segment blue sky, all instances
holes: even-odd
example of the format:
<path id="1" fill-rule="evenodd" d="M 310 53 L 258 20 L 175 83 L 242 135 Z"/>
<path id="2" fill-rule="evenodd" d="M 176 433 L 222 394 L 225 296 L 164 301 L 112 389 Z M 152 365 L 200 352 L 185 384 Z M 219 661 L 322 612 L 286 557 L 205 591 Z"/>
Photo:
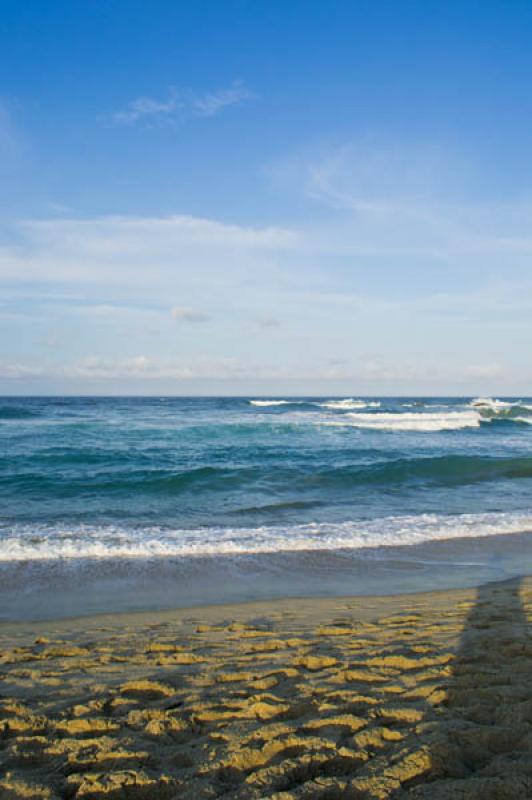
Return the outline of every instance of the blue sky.
<path id="1" fill-rule="evenodd" d="M 0 49 L 0 393 L 109 393 L 532 394 L 532 5 L 528 2 L 396 2 L 289 2 L 238 0 L 183 2 L 3 1 Z"/>

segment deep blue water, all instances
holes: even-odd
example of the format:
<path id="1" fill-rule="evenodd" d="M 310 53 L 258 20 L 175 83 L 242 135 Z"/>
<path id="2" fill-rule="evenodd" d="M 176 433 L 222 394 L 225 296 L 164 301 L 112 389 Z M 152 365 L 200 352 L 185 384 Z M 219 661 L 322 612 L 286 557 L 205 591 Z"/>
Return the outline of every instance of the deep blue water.
<path id="1" fill-rule="evenodd" d="M 135 543 L 151 541 L 156 527 L 167 546 L 170 534 L 179 553 L 180 542 L 193 536 L 198 549 L 218 536 L 227 550 L 234 532 L 235 550 L 268 547 L 267 527 L 278 544 L 289 549 L 291 541 L 300 542 L 300 525 L 317 525 L 326 532 L 328 524 L 351 526 L 353 537 L 369 529 L 373 544 L 393 529 L 394 518 L 414 517 L 426 537 L 436 536 L 440 522 L 453 531 L 462 524 L 462 515 L 477 516 L 478 532 L 482 534 L 488 513 L 505 525 L 532 510 L 532 401 L 525 399 L 471 406 L 471 400 L 421 399 L 322 400 L 309 398 L 292 402 L 225 398 L 53 398 L 1 399 L 0 405 L 0 559 L 19 548 L 25 557 L 61 554 L 61 543 L 69 542 L 68 555 L 83 555 L 89 543 L 111 548 L 119 531 L 124 549 L 130 533 Z M 238 536 L 245 530 L 249 547 L 240 546 Z M 422 514 L 435 516 L 438 521 L 424 522 Z M 409 534 L 397 532 L 407 542 Z"/>
<path id="2" fill-rule="evenodd" d="M 40 563 L 39 567 L 100 562 L 111 559 L 163 560 L 222 555 L 234 557 L 264 553 L 349 550 L 527 531 L 532 529 L 532 400 L 524 397 L 500 400 L 395 398 L 290 398 L 249 398 L 0 398 L 0 566 Z"/>

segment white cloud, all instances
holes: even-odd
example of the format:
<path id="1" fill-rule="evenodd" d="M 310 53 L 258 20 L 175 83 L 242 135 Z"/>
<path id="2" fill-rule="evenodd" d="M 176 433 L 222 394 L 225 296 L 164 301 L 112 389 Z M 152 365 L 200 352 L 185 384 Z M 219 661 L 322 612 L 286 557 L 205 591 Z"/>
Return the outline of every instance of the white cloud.
<path id="1" fill-rule="evenodd" d="M 489 363 L 485 364 L 468 365 L 463 371 L 465 379 L 472 378 L 476 378 L 490 380 L 500 378 L 504 375 L 504 369 L 499 363 Z"/>
<path id="2" fill-rule="evenodd" d="M 342 359 L 323 359 L 312 365 L 305 365 L 293 363 L 247 363 L 235 358 L 215 358 L 204 356 L 191 361 L 185 360 L 153 358 L 141 354 L 121 359 L 98 356 L 90 356 L 66 365 L 33 365 L 21 363 L 0 363 L 0 378 L 16 380 L 60 378 L 70 380 L 82 379 L 101 380 L 129 380 L 139 378 L 152 382 L 163 380 L 190 382 L 199 380 L 220 381 L 242 380 L 247 381 L 276 381 L 286 384 L 293 382 L 322 382 L 326 391 L 328 383 L 341 381 L 378 387 L 384 383 L 391 385 L 404 380 L 434 386 L 436 390 L 451 382 L 457 385 L 471 383 L 472 378 L 482 382 L 489 382 L 496 378 L 505 378 L 505 372 L 500 365 L 490 364 L 469 366 L 464 368 L 448 364 L 424 366 L 411 361 L 393 362 L 377 357 L 349 363 Z"/>
<path id="3" fill-rule="evenodd" d="M 171 91 L 167 100 L 161 101 L 146 97 L 140 97 L 130 102 L 124 110 L 115 112 L 110 116 L 110 120 L 117 125 L 132 125 L 142 120 L 147 121 L 161 120 L 166 117 L 175 115 L 178 109 L 183 109 L 183 103 L 179 101 L 175 92 Z"/>
<path id="4" fill-rule="evenodd" d="M 135 356 L 121 359 L 98 356 L 90 356 L 66 365 L 51 364 L 45 365 L 34 365 L 14 362 L 0 364 L 0 378 L 18 380 L 42 378 L 52 379 L 59 378 L 71 380 L 80 379 L 103 380 L 126 380 L 138 378 L 154 381 L 165 379 L 183 381 L 201 379 L 227 380 L 237 377 L 245 377 L 254 374 L 255 370 L 241 364 L 235 359 L 227 358 L 223 359 L 199 358 L 193 362 L 155 359 L 140 354 Z"/>
<path id="5" fill-rule="evenodd" d="M 109 318 L 113 319 L 124 314 L 126 315 L 132 312 L 131 308 L 109 304 L 73 304 L 69 306 L 69 312 L 74 314 L 97 318 Z"/>
<path id="6" fill-rule="evenodd" d="M 133 100 L 123 109 L 116 111 L 107 117 L 107 121 L 114 125 L 128 125 L 143 124 L 148 127 L 166 124 L 176 124 L 184 121 L 188 118 L 199 117 L 213 117 L 228 107 L 240 104 L 256 97 L 253 93 L 240 82 L 234 82 L 231 86 L 210 92 L 198 93 L 189 90 L 179 91 L 172 86 L 165 99 L 157 99 L 150 97 L 139 97 Z"/>
<path id="7" fill-rule="evenodd" d="M 247 100 L 253 99 L 257 96 L 239 82 L 238 82 L 228 88 L 209 93 L 194 96 L 192 100 L 192 106 L 198 115 L 207 117 L 214 116 L 227 107 L 232 105 L 239 104 Z"/>
<path id="8" fill-rule="evenodd" d="M 270 315 L 264 315 L 260 314 L 255 318 L 255 322 L 259 327 L 267 329 L 270 328 L 276 328 L 280 327 L 280 320 Z"/>
<path id="9" fill-rule="evenodd" d="M 106 217 L 87 219 L 53 219 L 24 221 L 17 226 L 18 244 L 0 248 L 0 279 L 24 281 L 82 283 L 107 285 L 119 282 L 126 293 L 129 285 L 172 285 L 180 275 L 189 274 L 193 280 L 194 271 L 207 269 L 212 276 L 220 275 L 230 261 L 232 268 L 247 272 L 246 265 L 259 265 L 272 254 L 296 247 L 299 237 L 296 232 L 285 228 L 273 227 L 256 228 L 223 223 L 218 221 L 182 215 L 168 217 Z"/>
<path id="10" fill-rule="evenodd" d="M 7 380 L 15 380 L 32 379 L 44 377 L 50 377 L 55 376 L 55 370 L 48 370 L 43 366 L 39 366 L 13 362 L 0 364 L 0 378 Z"/>
<path id="11" fill-rule="evenodd" d="M 173 319 L 180 321 L 195 323 L 201 323 L 206 322 L 210 319 L 209 315 L 197 310 L 179 307 L 175 307 L 171 309 L 171 315 Z"/>
<path id="12" fill-rule="evenodd" d="M 144 384 L 192 387 L 195 381 L 227 382 L 234 386 L 269 380 L 270 392 L 295 385 L 349 392 L 363 386 L 371 392 L 468 392 L 529 393 L 528 346 L 532 332 L 531 208 L 525 201 L 491 205 L 457 190 L 458 201 L 451 202 L 455 168 L 430 154 L 369 158 L 364 166 L 355 147 L 321 159 L 301 159 L 285 179 L 307 197 L 307 213 L 297 225 L 252 226 L 183 215 L 164 217 L 109 217 L 27 220 L 10 231 L 0 252 L 0 278 L 7 290 L 0 317 L 0 348 L 7 362 L 3 377 L 74 383 L 84 387 L 93 379 L 110 386 L 137 379 L 140 392 Z M 60 338 L 62 363 L 50 364 L 43 344 L 50 329 Z M 283 189 L 288 208 L 293 208 L 286 182 Z M 35 369 L 24 359 L 33 352 Z M 282 348 L 279 334 L 268 330 L 281 326 Z"/>
<path id="13" fill-rule="evenodd" d="M 532 203 L 525 198 L 510 198 L 504 202 L 490 202 L 485 192 L 477 189 L 481 181 L 475 173 L 474 157 L 467 160 L 434 147 L 386 147 L 365 143 L 326 148 L 272 163 L 265 171 L 274 189 L 285 194 L 293 193 L 312 202 L 316 213 L 327 211 L 327 223 L 312 223 L 315 233 L 313 244 L 332 253 L 380 262 L 392 273 L 415 263 L 420 281 L 431 272 L 451 269 L 468 275 L 475 271 L 507 273 L 509 268 L 529 273 L 529 259 L 532 248 L 530 226 Z"/>

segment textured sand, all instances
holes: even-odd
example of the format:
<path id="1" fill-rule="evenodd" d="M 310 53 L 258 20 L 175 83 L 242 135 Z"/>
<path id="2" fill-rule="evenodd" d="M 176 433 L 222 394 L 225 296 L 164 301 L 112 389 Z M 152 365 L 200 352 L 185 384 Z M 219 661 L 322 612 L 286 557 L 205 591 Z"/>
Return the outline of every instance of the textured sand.
<path id="1" fill-rule="evenodd" d="M 318 800 L 404 798 L 532 799 L 532 579 L 506 581 L 477 590 L 396 597 L 274 602 L 181 611 L 0 627 L 0 798 L 98 800 L 121 798 L 247 799 Z"/>

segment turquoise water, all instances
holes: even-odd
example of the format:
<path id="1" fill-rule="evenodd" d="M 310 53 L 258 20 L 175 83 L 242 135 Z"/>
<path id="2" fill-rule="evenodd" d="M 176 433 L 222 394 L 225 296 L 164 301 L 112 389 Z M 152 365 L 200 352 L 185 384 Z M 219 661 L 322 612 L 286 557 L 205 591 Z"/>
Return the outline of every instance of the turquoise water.
<path id="1" fill-rule="evenodd" d="M 300 593 L 304 566 L 313 553 L 343 558 L 341 582 L 345 579 L 346 557 L 373 562 L 397 547 L 410 554 L 413 547 L 435 543 L 473 541 L 532 530 L 532 400 L 528 398 L 497 399 L 399 398 L 287 398 L 283 399 L 251 398 L 4 398 L 0 400 L 0 576 L 12 593 L 14 574 L 21 607 L 35 587 L 44 586 L 75 578 L 77 589 L 103 575 L 114 576 L 117 587 L 125 575 L 134 575 L 149 607 L 149 581 L 174 567 L 176 583 L 182 585 L 193 563 L 197 581 L 210 570 L 198 568 L 198 559 L 230 559 L 232 578 L 252 559 L 254 569 L 284 553 L 291 572 L 281 577 L 289 593 L 291 581 Z M 219 599 L 232 598 L 231 587 L 222 590 Z M 245 599 L 253 599 L 253 587 L 247 587 Z"/>

